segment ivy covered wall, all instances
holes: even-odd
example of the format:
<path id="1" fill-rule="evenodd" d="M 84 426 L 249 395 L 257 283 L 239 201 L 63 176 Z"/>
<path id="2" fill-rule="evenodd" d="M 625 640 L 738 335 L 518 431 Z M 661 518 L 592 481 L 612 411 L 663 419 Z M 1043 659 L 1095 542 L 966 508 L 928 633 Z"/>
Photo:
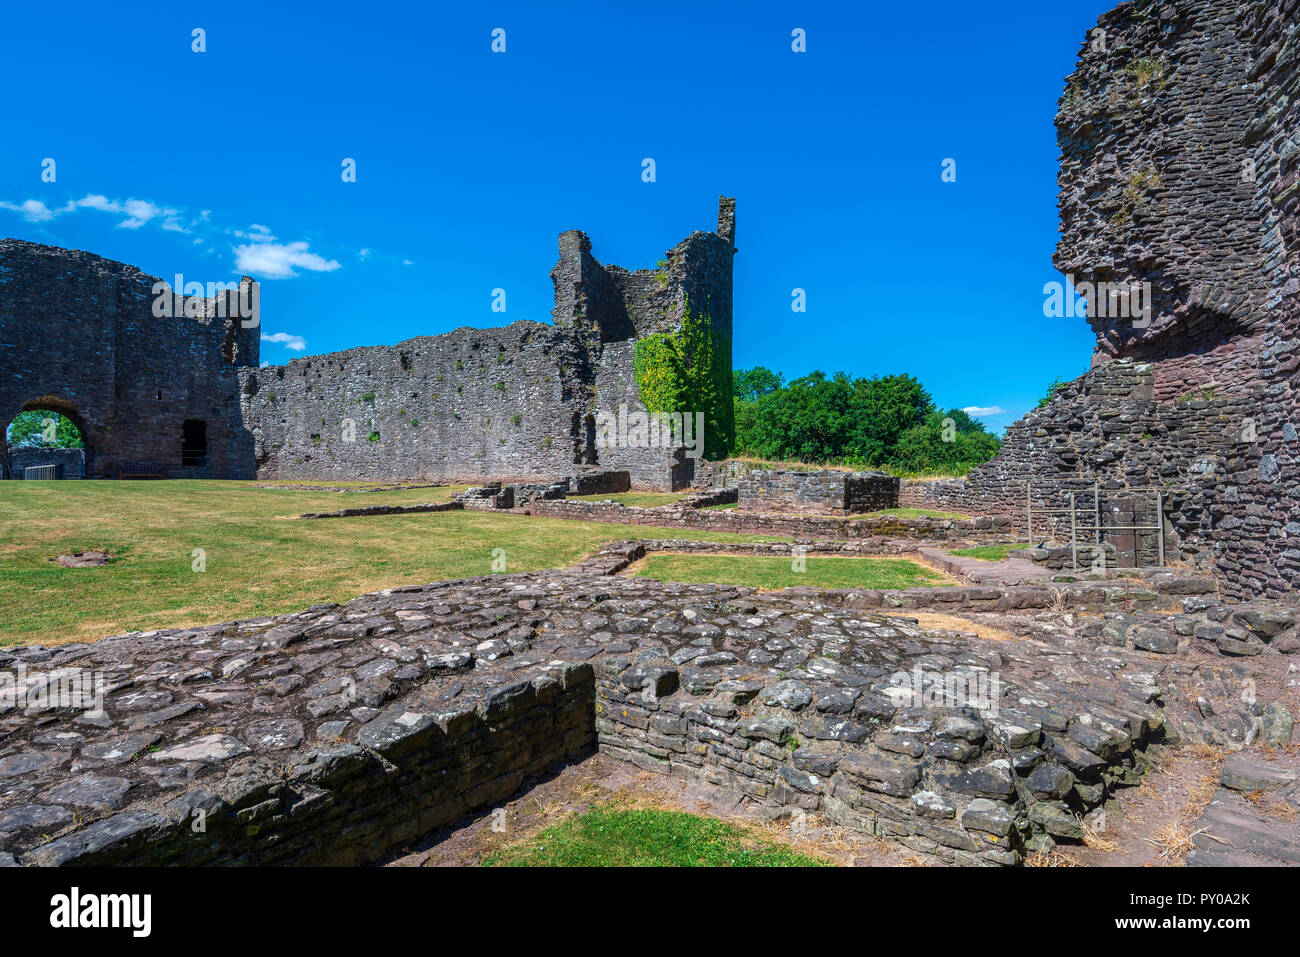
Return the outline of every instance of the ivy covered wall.
<path id="1" fill-rule="evenodd" d="M 694 314 L 688 303 L 682 324 L 676 332 L 652 334 L 637 341 L 634 348 L 634 374 L 642 403 L 650 413 L 704 413 L 704 456 L 711 460 L 726 458 L 735 439 L 731 344 L 729 334 L 717 328 L 708 316 Z"/>

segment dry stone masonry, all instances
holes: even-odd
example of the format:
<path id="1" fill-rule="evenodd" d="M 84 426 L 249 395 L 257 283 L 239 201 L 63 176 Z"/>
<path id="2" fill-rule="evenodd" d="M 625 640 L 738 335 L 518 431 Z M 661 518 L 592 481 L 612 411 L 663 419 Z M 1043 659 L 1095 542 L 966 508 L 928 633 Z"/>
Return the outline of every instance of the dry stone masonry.
<path id="1" fill-rule="evenodd" d="M 908 608 L 1032 610 L 1052 603 L 1048 589 L 977 586 L 887 593 L 801 589 L 764 594 L 730 586 L 673 584 L 611 575 L 638 551 L 628 542 L 568 572 L 500 576 L 397 588 L 285 616 L 115 637 L 88 644 L 0 650 L 0 666 L 16 677 L 0 693 L 0 862 L 29 864 L 366 864 L 513 793 L 530 778 L 598 748 L 649 769 L 726 786 L 774 813 L 808 809 L 952 863 L 1017 864 L 1027 852 L 1081 839 L 1083 820 L 1139 776 L 1159 749 L 1188 739 L 1244 743 L 1265 726 L 1277 734 L 1276 677 L 1295 645 L 1295 609 L 1220 614 L 1213 583 L 1165 575 L 1151 586 L 1149 608 L 1173 601 L 1186 610 L 1176 617 L 1140 612 L 1117 583 L 1080 584 L 1073 593 L 1101 614 L 1098 627 L 1020 612 L 1025 641 L 994 641 L 917 624 Z M 83 674 L 95 674 L 104 695 L 100 704 L 64 708 L 52 693 Z M 1258 647 L 1254 657 L 1229 659 L 1235 634 Z M 1258 685 L 1249 705 L 1239 691 L 1248 677 Z M 1249 672 L 1218 666 L 1221 660 L 1251 661 Z"/>
<path id="2" fill-rule="evenodd" d="M 754 469 L 740 479 L 738 504 L 745 511 L 824 515 L 842 515 L 875 511 L 895 507 L 898 503 L 899 479 L 878 472 L 790 471 Z"/>

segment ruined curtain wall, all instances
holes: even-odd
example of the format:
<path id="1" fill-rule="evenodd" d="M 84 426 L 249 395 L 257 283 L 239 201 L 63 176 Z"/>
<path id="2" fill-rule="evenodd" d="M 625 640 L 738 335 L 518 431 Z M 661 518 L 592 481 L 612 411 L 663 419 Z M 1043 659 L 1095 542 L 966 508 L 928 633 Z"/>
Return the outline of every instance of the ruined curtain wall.
<path id="1" fill-rule="evenodd" d="M 533 322 L 518 322 L 502 328 L 481 330 L 465 328 L 439 336 L 414 338 L 394 346 L 365 347 L 294 360 L 287 365 L 245 371 L 243 389 L 244 417 L 255 437 L 258 477 L 395 478 L 462 479 L 572 472 L 586 396 L 580 379 L 586 361 L 579 342 L 553 327 Z"/>

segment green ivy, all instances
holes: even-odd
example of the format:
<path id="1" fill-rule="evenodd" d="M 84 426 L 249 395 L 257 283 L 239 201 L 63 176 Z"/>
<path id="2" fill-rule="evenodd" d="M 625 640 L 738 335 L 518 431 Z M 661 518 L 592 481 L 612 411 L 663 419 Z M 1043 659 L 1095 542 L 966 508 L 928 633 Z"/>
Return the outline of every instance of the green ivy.
<path id="1" fill-rule="evenodd" d="M 734 411 L 730 340 L 715 332 L 709 316 L 692 314 L 688 302 L 681 328 L 674 333 L 657 333 L 637 341 L 634 351 L 634 372 L 642 403 L 650 413 L 705 413 L 704 456 L 714 460 L 725 458 L 734 442 Z"/>

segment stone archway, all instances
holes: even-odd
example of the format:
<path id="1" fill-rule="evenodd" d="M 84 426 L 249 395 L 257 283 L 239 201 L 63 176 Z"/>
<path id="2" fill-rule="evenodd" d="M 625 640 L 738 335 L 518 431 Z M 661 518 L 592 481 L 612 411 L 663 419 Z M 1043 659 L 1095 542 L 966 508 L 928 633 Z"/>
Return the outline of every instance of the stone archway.
<path id="1" fill-rule="evenodd" d="M 72 401 L 57 395 L 46 394 L 22 403 L 20 407 L 14 410 L 4 410 L 3 426 L 0 430 L 0 462 L 4 467 L 3 472 L 5 478 L 14 478 L 10 471 L 10 451 L 7 432 L 10 423 L 21 413 L 34 411 L 48 411 L 56 413 L 68 419 L 75 427 L 81 436 L 83 459 L 82 475 L 90 478 L 91 472 L 93 451 L 90 432 L 86 418 Z"/>

